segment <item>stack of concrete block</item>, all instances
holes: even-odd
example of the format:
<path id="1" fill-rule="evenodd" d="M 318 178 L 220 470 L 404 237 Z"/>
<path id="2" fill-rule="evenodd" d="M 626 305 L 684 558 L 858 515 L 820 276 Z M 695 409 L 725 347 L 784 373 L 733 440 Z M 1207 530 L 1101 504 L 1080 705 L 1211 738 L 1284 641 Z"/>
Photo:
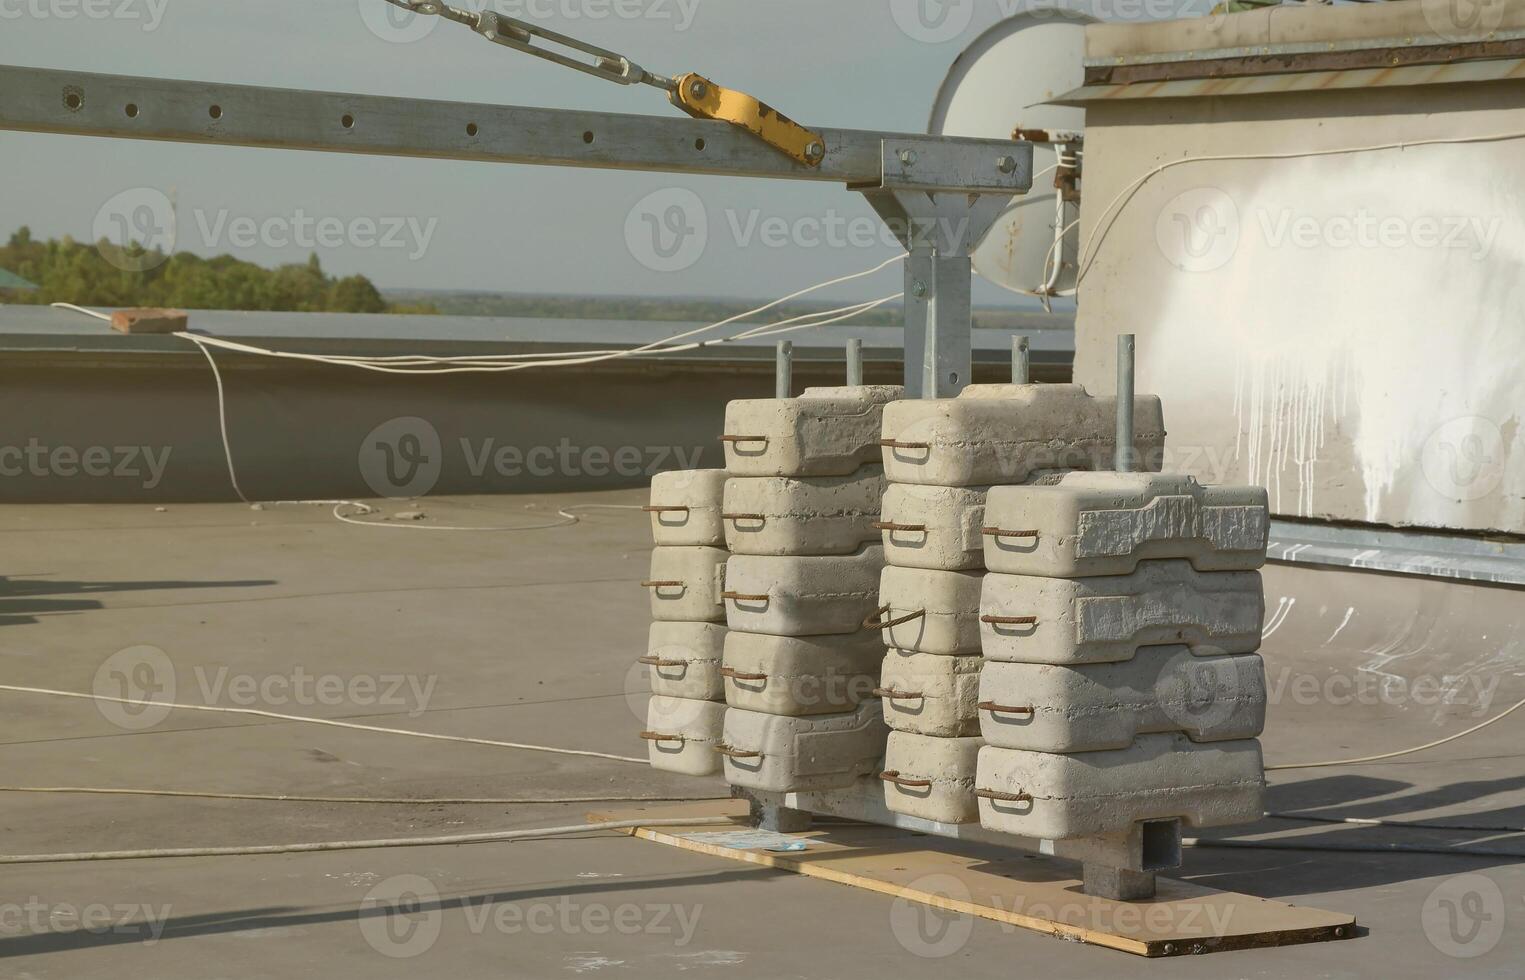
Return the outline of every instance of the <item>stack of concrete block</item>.
<path id="1" fill-rule="evenodd" d="M 981 626 L 984 657 L 978 708 L 983 739 L 977 765 L 981 825 L 997 831 L 1054 840 L 1120 837 L 1144 821 L 1175 820 L 1197 828 L 1257 820 L 1263 811 L 1264 774 L 1259 742 L 1266 711 L 1265 675 L 1258 651 L 1265 612 L 1260 576 L 1269 528 L 1266 492 L 1261 488 L 1203 487 L 1187 476 L 1099 472 L 1069 474 L 1048 485 L 997 487 L 987 496 Z"/>
<path id="2" fill-rule="evenodd" d="M 723 600 L 725 564 L 728 558 L 722 514 L 726 470 L 711 470 L 665 472 L 653 478 L 649 510 L 654 541 L 649 580 L 643 584 L 650 590 L 652 620 L 646 655 L 640 661 L 648 667 L 652 695 L 647 708 L 647 727 L 642 736 L 648 743 L 648 756 L 654 768 L 692 775 L 713 775 L 721 768 L 716 750 L 721 741 L 725 707 L 721 671 L 726 630 Z"/>
<path id="3" fill-rule="evenodd" d="M 880 694 L 890 735 L 883 780 L 886 805 L 892 811 L 944 823 L 978 821 L 977 761 L 984 744 L 977 707 L 983 666 L 980 604 L 985 568 L 986 499 L 993 485 L 1049 479 L 1064 471 L 1094 469 L 1111 464 L 1115 451 L 1116 399 L 1092 397 L 1076 385 L 987 385 L 970 387 L 955 399 L 900 402 L 886 410 L 882 449 L 888 487 L 880 525 L 887 563 L 880 589 L 882 635 L 888 650 L 882 665 Z M 1146 396 L 1135 403 L 1136 445 L 1150 458 L 1157 458 L 1165 437 L 1160 400 Z"/>
<path id="4" fill-rule="evenodd" d="M 723 597 L 728 629 L 720 672 L 727 708 L 720 754 L 727 783 L 759 792 L 804 792 L 847 788 L 881 766 L 887 733 L 873 692 L 880 653 L 877 639 L 861 628 L 877 606 L 883 555 L 876 528 L 885 485 L 878 447 L 883 408 L 904 394 L 897 386 L 808 389 L 800 398 L 733 401 L 727 408 L 725 441 L 728 473 L 722 518 L 729 557 Z"/>

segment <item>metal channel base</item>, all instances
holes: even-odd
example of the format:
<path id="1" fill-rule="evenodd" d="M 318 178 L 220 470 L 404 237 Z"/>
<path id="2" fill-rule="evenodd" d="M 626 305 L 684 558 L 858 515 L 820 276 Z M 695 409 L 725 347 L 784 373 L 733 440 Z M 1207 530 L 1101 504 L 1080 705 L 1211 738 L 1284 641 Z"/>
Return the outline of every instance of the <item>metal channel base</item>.
<path id="1" fill-rule="evenodd" d="M 1136 825 L 1131 833 L 1120 837 L 1062 841 L 1041 840 L 993 832 L 977 824 L 946 824 L 889 811 L 878 781 L 863 780 L 850 789 L 802 793 L 769 793 L 733 787 L 733 794 L 752 803 L 754 818 L 761 828 L 787 833 L 808 830 L 812 816 L 827 816 L 900 829 L 958 841 L 989 845 L 1082 863 L 1086 894 L 1122 901 L 1138 901 L 1154 897 L 1156 889 L 1155 873 L 1179 868 L 1182 862 L 1180 821 L 1153 821 Z"/>

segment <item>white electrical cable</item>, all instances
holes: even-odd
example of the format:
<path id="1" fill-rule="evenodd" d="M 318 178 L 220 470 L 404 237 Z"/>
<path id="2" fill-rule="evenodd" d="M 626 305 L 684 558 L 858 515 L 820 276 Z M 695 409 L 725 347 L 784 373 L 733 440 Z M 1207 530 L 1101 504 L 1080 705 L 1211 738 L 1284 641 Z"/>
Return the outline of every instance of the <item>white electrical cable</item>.
<path id="1" fill-rule="evenodd" d="M 1462 732 L 1416 747 L 1389 753 L 1358 758 L 1299 764 L 1285 764 L 1265 767 L 1267 772 L 1332 767 L 1374 762 L 1415 754 L 1459 740 L 1491 726 L 1525 707 L 1525 700 L 1523 700 L 1491 719 Z"/>
<path id="2" fill-rule="evenodd" d="M 112 317 L 71 303 L 56 302 L 51 304 L 51 307 L 72 311 L 111 323 Z"/>
<path id="3" fill-rule="evenodd" d="M 209 790 L 182 790 L 127 788 L 0 786 L 0 793 L 132 796 L 298 803 L 457 806 L 558 804 L 692 802 L 730 799 L 729 796 L 631 796 L 609 795 L 557 797 L 477 798 L 351 797 L 221 792 Z"/>
<path id="4" fill-rule="evenodd" d="M 1380 144 L 1319 150 L 1209 155 L 1185 157 L 1160 164 L 1135 180 L 1118 193 L 1098 217 L 1096 225 L 1080 251 L 1080 261 L 1077 273 L 1077 285 L 1087 275 L 1097 256 L 1101 241 L 1115 224 L 1117 215 L 1143 185 L 1168 169 L 1191 163 L 1257 160 L 1278 160 L 1299 159 L 1404 149 L 1428 146 L 1498 142 L 1525 139 L 1525 131 L 1476 136 L 1422 139 Z"/>
<path id="5" fill-rule="evenodd" d="M 1410 829 L 1425 829 L 1493 833 L 1525 833 L 1525 827 L 1464 825 L 1434 822 L 1329 816 L 1297 812 L 1266 812 L 1264 817 L 1275 819 L 1345 825 L 1386 827 Z"/>
<path id="6" fill-rule="evenodd" d="M 172 848 L 24 855 L 0 855 L 0 865 L 8 865 L 178 858 L 265 855 L 370 849 L 491 843 L 535 839 L 647 827 L 732 825 L 736 822 L 728 817 L 682 817 L 602 822 L 524 830 L 451 835 L 441 837 L 338 841 L 276 845 L 232 847 Z"/>
<path id="7" fill-rule="evenodd" d="M 649 766 L 649 759 L 585 750 L 576 750 L 529 744 L 388 728 L 342 721 L 299 716 L 248 708 L 237 708 L 121 698 L 98 694 L 9 685 L 0 685 L 0 691 L 96 701 L 103 701 L 138 707 L 163 707 L 173 709 L 258 717 L 330 727 L 434 740 L 603 759 Z"/>

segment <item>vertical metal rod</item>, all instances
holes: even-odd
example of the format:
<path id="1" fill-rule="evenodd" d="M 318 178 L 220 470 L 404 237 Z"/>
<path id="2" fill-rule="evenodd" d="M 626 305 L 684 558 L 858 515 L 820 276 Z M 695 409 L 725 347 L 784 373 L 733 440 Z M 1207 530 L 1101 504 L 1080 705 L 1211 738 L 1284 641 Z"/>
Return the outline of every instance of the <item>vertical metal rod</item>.
<path id="1" fill-rule="evenodd" d="M 792 380 L 793 344 L 789 341 L 778 341 L 777 346 L 776 373 L 776 399 L 786 399 L 792 397 Z"/>
<path id="2" fill-rule="evenodd" d="M 1124 334 L 1118 336 L 1117 391 L 1117 421 L 1115 469 L 1120 472 L 1133 472 L 1135 459 L 1134 440 L 1135 368 L 1136 335 Z"/>
<path id="3" fill-rule="evenodd" d="M 1013 337 L 1012 372 L 1012 383 L 1022 385 L 1031 383 L 1030 356 L 1030 338 L 1024 334 Z"/>
<path id="4" fill-rule="evenodd" d="M 862 386 L 864 381 L 863 341 L 857 338 L 847 340 L 846 353 L 846 384 L 851 387 Z"/>

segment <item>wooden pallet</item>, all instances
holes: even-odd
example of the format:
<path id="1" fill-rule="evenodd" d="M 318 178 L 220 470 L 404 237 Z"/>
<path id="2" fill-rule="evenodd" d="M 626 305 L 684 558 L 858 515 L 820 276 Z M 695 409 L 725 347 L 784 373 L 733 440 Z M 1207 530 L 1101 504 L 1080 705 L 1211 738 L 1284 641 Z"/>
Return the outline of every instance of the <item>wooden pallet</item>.
<path id="1" fill-rule="evenodd" d="M 1356 936 L 1356 920 L 1351 916 L 1220 891 L 1182 881 L 1159 878 L 1157 898 L 1143 902 L 1117 902 L 1084 895 L 1075 864 L 984 845 L 971 845 L 870 824 L 823 823 L 808 832 L 775 836 L 806 843 L 806 850 L 738 849 L 713 840 L 726 826 L 713 823 L 627 830 L 636 837 L 708 855 L 804 874 L 953 912 L 990 919 L 1033 931 L 1148 957 L 1159 957 L 1340 940 Z M 645 807 L 590 814 L 592 821 L 731 817 L 738 830 L 747 828 L 747 803 L 728 801 Z M 913 925 L 901 941 L 910 949 L 922 941 Z"/>

